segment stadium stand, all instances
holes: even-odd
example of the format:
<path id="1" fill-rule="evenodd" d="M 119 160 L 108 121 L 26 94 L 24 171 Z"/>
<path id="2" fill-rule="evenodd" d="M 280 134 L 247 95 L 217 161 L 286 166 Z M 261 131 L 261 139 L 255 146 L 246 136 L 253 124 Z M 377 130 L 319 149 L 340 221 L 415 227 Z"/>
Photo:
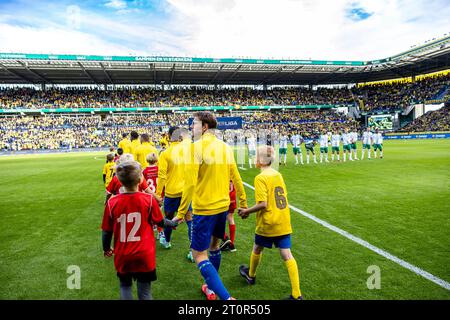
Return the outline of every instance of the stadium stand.
<path id="1" fill-rule="evenodd" d="M 427 132 L 446 131 L 450 131 L 450 105 L 448 102 L 445 106 L 438 110 L 428 112 L 422 116 L 414 120 L 410 123 L 401 129 L 400 131 L 405 132 Z"/>

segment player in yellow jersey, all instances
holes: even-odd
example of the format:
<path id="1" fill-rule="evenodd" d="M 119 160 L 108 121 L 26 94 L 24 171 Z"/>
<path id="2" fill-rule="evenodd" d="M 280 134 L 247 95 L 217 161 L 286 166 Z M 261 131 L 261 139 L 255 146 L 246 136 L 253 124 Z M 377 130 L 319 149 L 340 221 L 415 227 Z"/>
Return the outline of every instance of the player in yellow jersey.
<path id="1" fill-rule="evenodd" d="M 144 169 L 147 165 L 147 163 L 146 158 L 148 154 L 153 153 L 157 154 L 157 149 L 153 146 L 152 146 L 150 142 L 150 138 L 148 134 L 142 134 L 140 138 L 140 145 L 136 148 L 135 153 L 135 157 L 136 161 L 140 163 L 142 168 Z"/>
<path id="2" fill-rule="evenodd" d="M 114 154 L 111 153 L 106 156 L 107 163 L 103 166 L 103 180 L 105 187 L 106 188 L 107 188 L 113 177 L 115 172 L 115 165 L 114 158 Z"/>
<path id="3" fill-rule="evenodd" d="M 161 147 L 163 150 L 167 149 L 169 145 L 170 133 L 166 134 L 167 133 L 164 133 L 159 141 L 159 143 Z"/>
<path id="4" fill-rule="evenodd" d="M 130 136 L 131 136 L 130 151 L 136 161 L 137 161 L 137 150 L 140 145 L 139 134 L 135 131 L 131 131 Z"/>
<path id="5" fill-rule="evenodd" d="M 191 148 L 187 159 L 185 157 L 185 176 L 181 202 L 177 216 L 174 220 L 183 220 L 192 201 L 193 214 L 191 247 L 193 256 L 201 274 L 206 283 L 201 287 L 208 300 L 214 300 L 217 294 L 221 300 L 232 299 L 220 278 L 218 272 L 221 260 L 221 252 L 219 248 L 219 244 L 225 232 L 227 214 L 230 203 L 229 190 L 229 184 L 232 179 L 238 195 L 240 207 L 247 207 L 247 202 L 242 180 L 238 171 L 233 152 L 230 146 L 215 136 L 214 132 L 217 127 L 217 120 L 211 112 L 196 112 L 192 127 L 195 142 L 190 144 Z"/>
<path id="6" fill-rule="evenodd" d="M 119 142 L 118 147 L 119 149 L 120 147 L 123 151 L 123 153 L 131 153 L 131 142 L 128 138 L 128 133 L 123 133 L 122 136 L 122 140 Z"/>
<path id="7" fill-rule="evenodd" d="M 158 197 L 162 197 L 162 193 L 164 189 L 164 211 L 166 218 L 173 219 L 179 208 L 183 191 L 184 183 L 185 168 L 184 161 L 184 153 L 189 151 L 189 149 L 185 150 L 185 143 L 181 143 L 188 137 L 181 128 L 174 126 L 169 128 L 168 134 L 170 139 L 170 146 L 160 154 L 159 163 L 157 192 Z M 172 228 L 164 228 L 164 237 L 160 237 L 160 242 L 163 247 L 167 249 L 171 247 Z M 190 206 L 185 217 L 188 228 L 188 234 L 189 242 L 191 239 L 192 209 Z M 192 262 L 194 262 L 191 250 L 186 257 Z"/>
<path id="8" fill-rule="evenodd" d="M 242 265 L 239 268 L 239 272 L 246 280 L 251 285 L 255 284 L 256 276 L 256 270 L 260 262 L 264 248 L 270 248 L 274 245 L 279 248 L 281 256 L 287 268 L 291 284 L 292 292 L 288 299 L 293 300 L 302 300 L 300 288 L 299 274 L 297 264 L 291 252 L 291 237 L 292 229 L 290 219 L 290 211 L 288 203 L 286 187 L 282 175 L 270 166 L 275 160 L 273 147 L 267 146 L 262 146 L 258 148 L 257 157 L 257 167 L 261 169 L 261 173 L 256 176 L 254 181 L 255 187 L 255 197 L 256 205 L 248 209 L 240 208 L 238 213 L 244 220 L 252 213 L 256 212 L 256 226 L 254 247 L 250 257 L 250 266 Z"/>

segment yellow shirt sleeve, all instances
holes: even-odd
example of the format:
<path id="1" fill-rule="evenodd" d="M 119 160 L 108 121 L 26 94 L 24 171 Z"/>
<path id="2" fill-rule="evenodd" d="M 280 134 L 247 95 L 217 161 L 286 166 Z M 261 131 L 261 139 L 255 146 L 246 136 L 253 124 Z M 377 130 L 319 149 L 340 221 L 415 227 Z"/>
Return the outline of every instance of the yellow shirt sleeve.
<path id="1" fill-rule="evenodd" d="M 184 185 L 182 197 L 177 216 L 178 218 L 182 219 L 186 214 L 193 197 L 195 186 L 198 178 L 198 174 L 201 162 L 201 155 L 195 154 L 194 152 L 195 148 L 193 143 L 190 146 L 190 151 L 186 156 L 185 168 Z"/>
<path id="2" fill-rule="evenodd" d="M 160 198 L 162 194 L 162 192 L 166 183 L 167 178 L 167 174 L 168 162 L 165 155 L 166 155 L 166 151 L 162 152 L 158 161 L 158 181 L 156 193 Z"/>
<path id="3" fill-rule="evenodd" d="M 254 181 L 255 189 L 255 199 L 256 203 L 263 202 L 268 202 L 268 189 L 267 185 L 266 180 L 262 175 L 257 175 L 259 176 L 256 176 Z"/>

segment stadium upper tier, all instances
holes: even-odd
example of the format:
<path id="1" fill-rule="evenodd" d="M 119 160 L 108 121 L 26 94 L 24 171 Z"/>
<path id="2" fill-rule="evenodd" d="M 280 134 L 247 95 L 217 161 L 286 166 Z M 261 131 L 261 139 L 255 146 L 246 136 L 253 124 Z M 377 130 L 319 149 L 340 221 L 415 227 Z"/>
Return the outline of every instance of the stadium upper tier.
<path id="1" fill-rule="evenodd" d="M 275 87 L 271 89 L 261 90 L 245 87 L 217 89 L 198 87 L 178 87 L 174 89 L 163 90 L 146 87 L 144 88 L 126 87 L 111 90 L 80 88 L 50 88 L 43 90 L 21 87 L 0 89 L 0 109 L 61 109 L 94 108 L 159 108 L 203 106 L 286 106 L 331 105 L 358 105 L 363 112 L 370 111 L 377 111 L 390 112 L 403 109 L 411 104 L 434 99 L 446 93 L 450 80 L 450 74 L 444 74 L 425 78 L 412 82 L 402 82 L 375 84 L 349 88 L 324 88 L 310 89 L 306 87 Z"/>
<path id="2" fill-rule="evenodd" d="M 43 84 L 151 84 L 158 85 L 162 83 L 169 85 L 176 84 L 187 85 L 191 84 L 210 85 L 306 85 L 359 83 L 411 76 L 443 70 L 449 68 L 450 46 L 450 35 L 387 58 L 370 61 L 289 60 L 257 59 L 224 59 L 179 57 L 63 55 L 47 54 L 0 53 L 0 83 Z"/>

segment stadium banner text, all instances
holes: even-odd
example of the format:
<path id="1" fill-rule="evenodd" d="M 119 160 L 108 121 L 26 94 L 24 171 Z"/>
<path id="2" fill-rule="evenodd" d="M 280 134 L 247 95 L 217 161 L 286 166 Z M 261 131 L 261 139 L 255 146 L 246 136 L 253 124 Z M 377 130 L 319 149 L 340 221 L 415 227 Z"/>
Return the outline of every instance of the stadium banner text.
<path id="1" fill-rule="evenodd" d="M 241 117 L 218 117 L 216 118 L 217 122 L 217 129 L 221 130 L 236 129 L 242 129 L 242 125 L 243 121 Z M 193 122 L 193 118 L 188 118 L 188 124 L 190 128 Z"/>
<path id="2" fill-rule="evenodd" d="M 385 134 L 384 139 L 390 139 L 394 140 L 399 139 L 433 139 L 440 138 L 438 139 L 445 138 L 450 138 L 450 133 L 441 133 L 439 134 L 410 134 L 404 135 L 406 134 L 398 135 L 386 135 Z"/>

